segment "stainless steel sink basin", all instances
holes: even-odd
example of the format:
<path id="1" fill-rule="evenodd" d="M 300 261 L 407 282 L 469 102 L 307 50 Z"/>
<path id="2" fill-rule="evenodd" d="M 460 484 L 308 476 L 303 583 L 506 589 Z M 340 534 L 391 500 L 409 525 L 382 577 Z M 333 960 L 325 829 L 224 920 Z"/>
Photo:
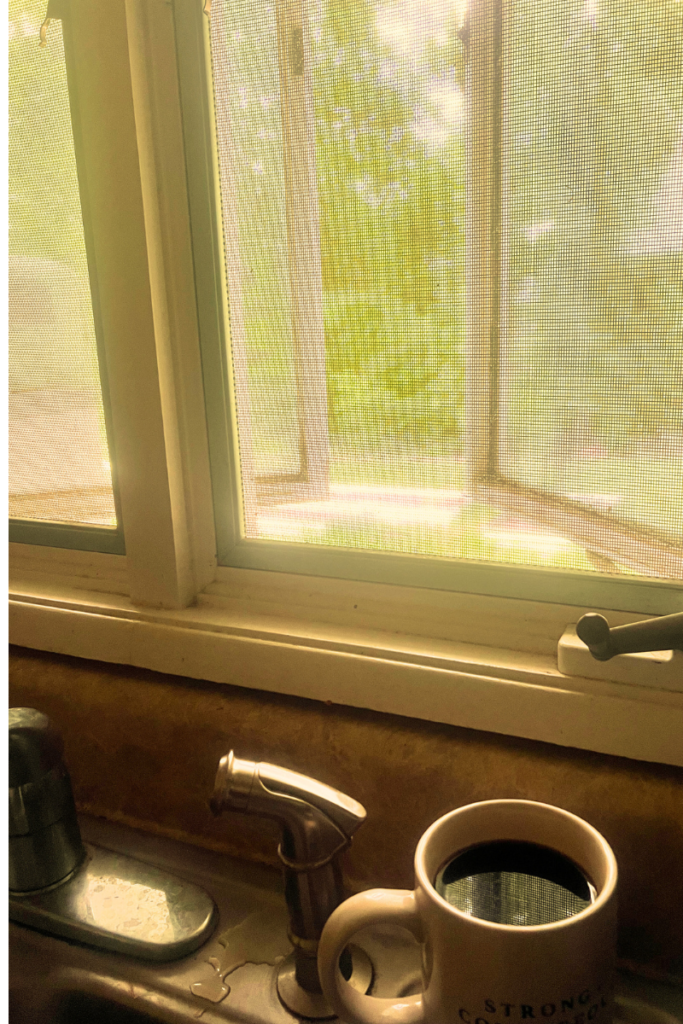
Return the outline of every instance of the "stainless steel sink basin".
<path id="1" fill-rule="evenodd" d="M 203 1023 L 290 1024 L 297 1018 L 282 1006 L 276 988 L 276 965 L 293 950 L 287 933 L 288 917 L 279 872 L 237 862 L 224 857 L 99 820 L 80 818 L 83 839 L 146 861 L 202 886 L 216 900 L 220 922 L 207 943 L 188 956 L 169 963 L 157 964 L 51 936 L 22 925 L 10 923 L 10 1024 L 148 1024 L 152 1021 L 173 1024 L 201 1019 Z M 412 937 L 401 929 L 387 928 L 358 936 L 358 945 L 366 951 L 376 967 L 372 991 L 379 995 L 408 994 L 420 988 L 420 948 Z"/>
<path id="2" fill-rule="evenodd" d="M 85 1022 L 97 1022 L 97 1024 L 154 1024 L 155 1018 L 146 1013 L 135 1010 L 114 1001 L 80 992 L 70 992 L 57 995 L 49 1005 L 40 1007 L 33 1006 L 30 994 L 25 990 L 16 990 L 10 999 L 9 1010 L 9 1019 L 15 1024 L 22 1024 L 40 1020 L 48 1020 L 53 1024 L 85 1024 Z"/>
<path id="3" fill-rule="evenodd" d="M 198 1019 L 204 1024 L 290 1024 L 298 1019 L 282 1006 L 276 990 L 276 964 L 292 950 L 287 934 L 288 916 L 279 873 L 95 819 L 81 818 L 83 839 L 165 869 L 206 889 L 216 901 L 220 922 L 206 944 L 188 956 L 170 963 L 157 964 L 50 936 L 23 925 L 9 923 L 9 1024 L 191 1024 Z M 375 969 L 371 992 L 377 996 L 408 995 L 420 989 L 420 948 L 410 934 L 393 926 L 362 933 L 354 940 L 370 957 Z M 620 1017 L 627 1024 L 683 1024 L 683 991 L 623 977 L 618 984 Z"/>

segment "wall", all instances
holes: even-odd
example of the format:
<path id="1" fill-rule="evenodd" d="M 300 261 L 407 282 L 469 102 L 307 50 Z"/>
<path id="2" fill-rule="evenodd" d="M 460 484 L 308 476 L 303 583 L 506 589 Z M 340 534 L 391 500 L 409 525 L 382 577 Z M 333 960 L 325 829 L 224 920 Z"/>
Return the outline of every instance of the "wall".
<path id="1" fill-rule="evenodd" d="M 365 805 L 369 815 L 346 856 L 345 866 L 351 887 L 411 886 L 413 851 L 422 831 L 439 816 L 461 804 L 498 797 L 521 797 L 553 803 L 584 817 L 601 831 L 615 851 L 620 871 L 620 954 L 623 964 L 642 974 L 683 984 L 683 770 L 498 735 L 172 676 L 13 647 L 10 654 L 10 706 L 34 706 L 49 715 L 62 728 L 78 809 L 244 858 L 276 864 L 277 830 L 272 823 L 230 814 L 214 821 L 207 806 L 218 761 L 233 746 L 238 756 L 277 763 L 315 777 L 348 793 Z"/>

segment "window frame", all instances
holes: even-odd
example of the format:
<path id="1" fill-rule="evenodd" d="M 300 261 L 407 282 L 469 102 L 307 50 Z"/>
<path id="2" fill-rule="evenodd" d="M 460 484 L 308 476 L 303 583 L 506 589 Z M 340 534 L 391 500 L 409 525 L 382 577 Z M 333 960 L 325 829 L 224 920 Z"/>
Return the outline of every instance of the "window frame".
<path id="1" fill-rule="evenodd" d="M 195 258 L 210 445 L 214 478 L 214 503 L 219 565 L 457 590 L 467 592 L 561 602 L 578 600 L 626 611 L 651 610 L 662 614 L 678 609 L 678 585 L 673 581 L 645 579 L 635 582 L 590 574 L 515 565 L 493 565 L 382 552 L 332 549 L 320 546 L 246 538 L 246 521 L 253 522 L 254 500 L 246 472 L 240 484 L 237 422 L 241 414 L 233 399 L 238 352 L 230 361 L 230 331 L 226 297 L 219 305 L 214 299 L 227 279 L 223 253 L 221 204 L 218 174 L 208 20 L 195 5 L 179 3 L 175 7 L 180 81 L 186 136 L 186 152 L 193 227 L 201 225 L 195 237 Z M 629 556 L 634 548 L 661 554 L 661 546 L 580 505 L 524 488 L 504 478 L 497 470 L 495 397 L 498 387 L 496 364 L 500 250 L 500 174 L 495 152 L 501 140 L 495 123 L 473 111 L 473 121 L 484 127 L 473 135 L 467 160 L 487 169 L 476 176 L 478 191 L 469 205 L 468 240 L 468 425 L 467 444 L 471 488 L 477 495 L 503 508 L 519 508 L 521 502 L 550 526 L 565 532 L 568 526 L 573 540 L 590 544 L 597 557 Z M 470 23 L 468 74 L 480 80 L 479 91 L 467 89 L 488 107 L 499 109 L 500 82 L 493 71 L 499 64 L 502 0 L 482 0 L 472 8 L 484 27 L 477 50 Z M 288 0 L 279 23 L 280 56 L 287 68 L 287 48 L 281 38 L 300 15 L 300 0 Z M 471 382 L 476 374 L 491 383 L 486 397 Z M 601 539 L 607 523 L 612 535 L 607 547 Z M 295 104 L 298 117 L 305 101 L 297 97 Z M 207 83 L 205 91 L 196 87 L 199 80 Z M 218 377 L 229 384 L 219 390 Z M 213 153 L 210 166 L 204 154 Z"/>
<path id="2" fill-rule="evenodd" d="M 217 566 L 213 501 L 236 497 L 225 485 L 226 468 L 236 470 L 236 452 L 210 449 L 204 406 L 204 381 L 222 396 L 221 412 L 235 437 L 234 413 L 224 392 L 229 368 L 219 320 L 226 301 L 214 270 L 223 257 L 220 233 L 205 213 L 215 205 L 215 161 L 205 120 L 189 118 L 179 92 L 189 88 L 201 105 L 210 94 L 206 63 L 206 20 L 200 0 L 176 0 L 175 14 L 165 0 L 120 0 L 104 5 L 71 0 L 83 122 L 91 156 L 89 184 L 111 394 L 113 429 L 119 455 L 121 496 L 126 532 L 125 556 L 18 543 L 10 545 L 10 641 L 38 649 L 331 702 L 682 766 L 683 692 L 564 675 L 557 670 L 556 645 L 565 627 L 587 609 L 606 610 L 613 625 L 681 609 L 683 588 L 673 583 L 617 581 L 617 587 L 588 587 L 584 575 L 492 566 L 465 566 L 454 589 L 452 568 L 436 559 L 425 574 L 412 556 L 396 556 L 389 580 L 369 582 L 386 555 L 360 552 L 351 569 L 347 552 L 324 552 L 313 572 L 299 545 L 290 545 L 288 568 L 261 542 L 252 542 L 251 566 Z M 183 150 L 199 154 L 203 185 L 187 181 Z M 552 579 L 556 600 L 533 597 L 538 573 Z M 194 67 L 191 80 L 183 82 L 183 61 Z"/>

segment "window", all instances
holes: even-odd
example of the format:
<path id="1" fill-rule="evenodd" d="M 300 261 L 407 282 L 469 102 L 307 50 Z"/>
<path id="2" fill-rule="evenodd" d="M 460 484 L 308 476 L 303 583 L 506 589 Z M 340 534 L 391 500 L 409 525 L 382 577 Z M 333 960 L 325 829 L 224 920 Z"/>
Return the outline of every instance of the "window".
<path id="1" fill-rule="evenodd" d="M 349 549 L 470 560 L 442 571 L 457 588 L 480 561 L 676 580 L 683 576 L 683 496 L 678 469 L 683 448 L 683 250 L 679 193 L 683 115 L 680 14 L 675 3 L 652 6 L 583 0 L 572 3 L 476 3 L 342 2 L 254 4 L 253 0 L 217 0 L 211 7 L 211 64 L 224 266 L 215 268 L 230 304 L 223 365 L 209 352 L 209 374 L 227 374 L 238 436 L 227 436 L 225 411 L 208 401 L 218 464 L 227 465 L 227 447 L 236 444 L 241 480 L 217 488 L 216 517 L 222 563 L 362 575 L 368 571 Z M 389 556 L 378 578 L 393 578 Z M 345 569 L 329 549 L 344 549 Z"/>
<path id="2" fill-rule="evenodd" d="M 96 327 L 96 267 L 88 263 L 82 208 L 87 206 L 87 192 L 82 172 L 79 183 L 74 140 L 80 132 L 69 97 L 61 20 L 51 24 L 49 46 L 45 45 L 49 21 L 42 25 L 46 5 L 40 0 L 16 0 L 10 5 L 9 112 L 9 480 L 11 535 L 14 540 L 119 551 L 123 550 L 118 503 L 112 475 L 105 411 L 106 389 L 102 391 Z"/>
<path id="3" fill-rule="evenodd" d="M 12 545 L 12 640 L 20 644 L 676 763 L 683 705 L 676 687 L 566 678 L 556 670 L 555 647 L 564 627 L 588 607 L 608 610 L 614 623 L 679 610 L 681 601 L 680 388 L 681 258 L 677 180 L 683 107 L 677 6 L 617 4 L 474 3 L 361 0 L 236 0 L 116 1 L 60 0 L 87 256 L 99 354 L 109 397 L 108 423 L 126 554 L 26 543 Z"/>

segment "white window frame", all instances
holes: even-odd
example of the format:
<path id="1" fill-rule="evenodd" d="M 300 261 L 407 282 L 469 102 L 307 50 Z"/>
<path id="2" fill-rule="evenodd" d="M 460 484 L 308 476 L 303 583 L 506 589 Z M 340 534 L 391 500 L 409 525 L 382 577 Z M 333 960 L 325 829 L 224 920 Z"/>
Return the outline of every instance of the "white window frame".
<path id="1" fill-rule="evenodd" d="M 226 303 L 213 278 L 193 273 L 193 239 L 206 225 L 193 217 L 184 161 L 184 145 L 204 146 L 205 166 L 215 175 L 215 157 L 199 124 L 183 126 L 176 61 L 177 23 L 166 0 L 113 0 L 106 4 L 70 0 L 80 117 L 87 142 L 85 160 L 106 343 L 105 348 L 127 554 L 113 555 L 21 544 L 10 545 L 10 641 L 27 647 L 321 700 L 647 760 L 683 765 L 683 688 L 668 690 L 645 678 L 641 684 L 563 675 L 557 668 L 556 647 L 563 630 L 587 609 L 604 610 L 614 625 L 681 609 L 683 589 L 675 584 L 624 582 L 619 602 L 596 602 L 583 574 L 554 574 L 564 581 L 565 600 L 536 600 L 530 583 L 539 571 L 484 567 L 485 585 L 464 574 L 460 590 L 452 590 L 449 570 L 436 559 L 429 578 L 420 577 L 408 556 L 394 581 L 369 582 L 382 555 L 367 555 L 356 580 L 337 570 L 347 554 L 332 551 L 316 573 L 217 565 L 212 496 L 212 459 L 207 436 L 199 333 L 202 311 Z M 187 59 L 206 60 L 206 23 L 198 0 L 175 0 Z M 203 240 L 222 259 L 219 235 Z M 213 385 L 222 389 L 230 368 Z"/>
<path id="2" fill-rule="evenodd" d="M 210 446 L 213 457 L 218 560 L 222 565 L 339 576 L 361 580 L 414 584 L 493 594 L 527 593 L 531 581 L 535 595 L 544 600 L 566 600 L 568 583 L 566 572 L 530 572 L 522 566 L 489 567 L 452 560 L 409 558 L 391 553 L 345 552 L 322 547 L 254 539 L 257 503 L 326 496 L 328 467 L 321 278 L 309 30 L 302 0 L 280 0 L 275 6 L 278 42 L 288 242 L 302 470 L 299 478 L 264 479 L 253 474 L 241 293 L 241 269 L 233 172 L 225 136 L 230 134 L 230 112 L 220 110 L 223 158 L 212 182 L 205 172 L 204 149 L 218 152 L 211 86 L 201 95 L 196 88 L 198 66 L 210 78 L 206 22 L 197 26 L 197 9 L 178 3 L 175 15 L 183 42 L 179 55 L 185 123 L 191 127 L 187 153 L 193 225 L 203 224 L 203 234 L 215 233 L 213 246 L 195 245 L 195 259 L 201 281 L 213 280 L 211 300 L 200 305 L 207 395 L 220 377 L 232 384 L 207 401 Z M 645 575 L 678 569 L 683 580 L 683 549 L 653 531 L 627 526 L 577 500 L 542 492 L 505 477 L 499 466 L 500 403 L 499 338 L 502 327 L 504 245 L 501 208 L 502 163 L 499 154 L 503 95 L 501 67 L 503 0 L 472 0 L 466 30 L 469 124 L 467 160 L 471 185 L 468 206 L 467 381 L 466 443 L 470 493 L 506 511 L 527 512 L 534 521 L 584 547 L 590 560 L 603 572 L 617 562 Z M 631 610 L 622 580 L 615 585 L 604 575 L 581 580 L 586 601 Z M 230 315 L 217 308 L 212 295 L 228 283 Z M 230 351 L 229 366 L 221 363 L 218 353 Z M 222 258 L 223 245 L 228 255 L 227 268 Z M 215 34 L 223 29 L 216 19 Z M 186 41 L 195 34 L 194 47 Z"/>

